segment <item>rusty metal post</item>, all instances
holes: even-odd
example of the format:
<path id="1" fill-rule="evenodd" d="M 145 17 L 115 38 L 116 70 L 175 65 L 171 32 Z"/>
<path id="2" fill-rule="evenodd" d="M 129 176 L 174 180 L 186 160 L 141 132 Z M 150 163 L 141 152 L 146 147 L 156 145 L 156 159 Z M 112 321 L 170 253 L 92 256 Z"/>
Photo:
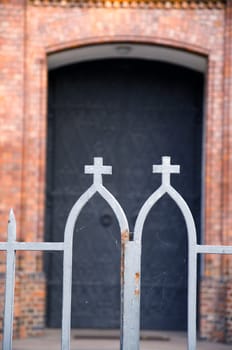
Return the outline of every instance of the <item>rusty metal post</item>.
<path id="1" fill-rule="evenodd" d="M 121 288 L 120 295 L 121 297 L 120 306 L 120 349 L 122 350 L 124 349 L 123 345 L 124 333 L 124 313 L 125 315 L 124 308 L 124 287 L 126 278 L 125 277 L 125 249 L 126 245 L 129 240 L 129 232 L 130 231 L 126 230 L 122 232 L 121 233 L 121 255 L 120 274 L 120 280 Z"/>
<path id="2" fill-rule="evenodd" d="M 140 288 L 141 254 L 141 242 L 137 241 L 128 241 L 125 246 L 125 270 L 124 277 L 125 275 L 124 286 L 124 311 L 123 334 L 123 350 L 139 350 L 140 324 Z"/>

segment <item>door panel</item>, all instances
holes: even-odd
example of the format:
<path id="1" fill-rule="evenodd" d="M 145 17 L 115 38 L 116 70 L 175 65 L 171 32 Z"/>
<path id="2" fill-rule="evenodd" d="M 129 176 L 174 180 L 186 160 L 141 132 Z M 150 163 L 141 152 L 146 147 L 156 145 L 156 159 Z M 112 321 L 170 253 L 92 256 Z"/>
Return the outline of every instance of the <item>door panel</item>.
<path id="1" fill-rule="evenodd" d="M 79 64 L 54 70 L 49 75 L 48 134 L 46 240 L 62 241 L 64 236 L 64 228 L 68 213 L 75 201 L 92 183 L 92 175 L 84 175 L 84 164 L 92 164 L 93 156 L 102 156 L 105 164 L 113 165 L 113 176 L 104 176 L 104 184 L 116 197 L 126 212 L 132 230 L 139 211 L 147 197 L 160 185 L 161 176 L 152 174 L 152 164 L 160 164 L 162 155 L 172 156 L 172 163 L 181 164 L 181 175 L 172 175 L 171 181 L 173 185 L 183 196 L 190 205 L 200 233 L 202 118 L 203 78 L 201 74 L 176 66 L 157 62 L 130 60 L 106 60 Z M 120 293 L 120 239 L 119 228 L 110 208 L 99 196 L 95 196 L 83 211 L 75 228 L 74 251 L 72 318 L 72 326 L 86 328 L 119 328 Z M 175 329 L 182 330 L 186 328 L 187 259 L 187 238 L 183 220 L 178 209 L 169 198 L 165 196 L 152 211 L 146 221 L 143 239 L 142 264 L 142 308 L 141 315 L 142 327 L 146 329 Z M 62 256 L 54 253 L 46 259 L 46 269 L 48 280 L 48 327 L 60 327 L 61 316 Z"/>

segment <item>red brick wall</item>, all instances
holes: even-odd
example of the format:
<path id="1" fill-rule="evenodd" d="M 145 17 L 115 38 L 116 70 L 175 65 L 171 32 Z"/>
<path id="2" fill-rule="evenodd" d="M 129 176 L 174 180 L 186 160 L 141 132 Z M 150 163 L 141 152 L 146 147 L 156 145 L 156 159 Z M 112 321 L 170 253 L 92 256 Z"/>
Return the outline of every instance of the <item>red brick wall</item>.
<path id="1" fill-rule="evenodd" d="M 149 9 L 141 8 L 120 8 L 94 7 L 86 8 L 63 6 L 28 5 L 21 0 L 0 2 L 1 59 L 0 64 L 0 163 L 1 178 L 0 223 L 0 238 L 5 241 L 5 235 L 8 210 L 12 205 L 15 209 L 18 225 L 18 238 L 24 240 L 43 240 L 45 175 L 47 68 L 47 55 L 53 52 L 89 44 L 116 42 L 130 42 L 166 45 L 193 52 L 206 55 L 208 59 L 207 83 L 205 98 L 205 199 L 205 223 L 204 242 L 208 244 L 232 244 L 232 202 L 231 198 L 232 192 L 231 184 L 232 156 L 230 151 L 232 143 L 231 119 L 232 115 L 232 56 L 231 7 L 210 8 L 195 6 L 176 9 L 170 7 Z M 201 337 L 232 341 L 232 328 L 230 320 L 232 313 L 230 297 L 231 292 L 223 282 L 231 279 L 232 270 L 231 259 L 218 256 L 206 256 L 204 266 L 204 275 L 201 291 Z M 40 293 L 44 295 L 45 282 L 41 282 L 40 254 L 25 253 L 20 255 L 18 262 L 20 273 L 25 272 L 26 279 L 36 273 Z M 40 329 L 43 322 L 44 303 L 41 298 L 38 324 L 33 327 L 26 320 L 29 314 L 28 308 L 24 313 L 17 311 L 19 319 L 17 331 L 22 336 L 36 333 L 36 329 Z M 18 302 L 23 306 L 16 310 L 24 309 L 25 301 L 19 291 Z"/>
<path id="2" fill-rule="evenodd" d="M 24 71 L 25 67 L 24 56 L 24 9 L 21 4 L 0 4 L 0 102 L 0 166 L 1 189 L 0 212 L 1 216 L 0 225 L 0 230 L 1 234 L 5 232 L 8 212 L 12 205 L 15 209 L 19 222 L 21 221 L 22 203 L 22 176 L 23 146 L 23 126 L 24 104 Z M 6 236 L 1 236 L 2 240 Z"/>

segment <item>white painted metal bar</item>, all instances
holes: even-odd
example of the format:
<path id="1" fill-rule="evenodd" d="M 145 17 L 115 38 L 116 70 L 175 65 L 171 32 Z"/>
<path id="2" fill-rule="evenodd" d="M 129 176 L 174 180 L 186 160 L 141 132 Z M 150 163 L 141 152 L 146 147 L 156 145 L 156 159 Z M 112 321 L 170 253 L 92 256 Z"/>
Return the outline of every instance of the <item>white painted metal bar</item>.
<path id="1" fill-rule="evenodd" d="M 12 208 L 9 215 L 8 226 L 7 258 L 6 267 L 6 274 L 5 295 L 5 299 L 3 327 L 3 350 L 12 350 L 13 323 L 14 300 L 15 270 L 15 251 L 12 245 L 16 239 L 16 223 L 14 215 Z"/>
<path id="2" fill-rule="evenodd" d="M 98 189 L 98 193 L 103 197 L 110 206 L 115 214 L 119 224 L 121 235 L 121 244 L 123 241 L 125 236 L 129 236 L 129 227 L 127 219 L 125 214 L 123 210 L 115 198 L 104 186 L 100 185 L 99 185 Z M 126 327 L 124 326 L 125 322 L 125 314 L 124 309 L 125 305 L 124 296 L 124 288 L 122 284 L 124 283 L 125 279 L 125 273 L 126 271 L 124 258 L 126 253 L 121 250 L 121 289 L 120 318 L 120 350 L 127 349 L 124 345 L 125 329 Z M 122 248 L 122 243 L 121 246 Z"/>
<path id="3" fill-rule="evenodd" d="M 137 241 L 142 241 L 142 236 L 144 224 L 147 217 L 149 213 L 152 208 L 158 201 L 158 200 L 162 198 L 162 197 L 166 192 L 166 191 L 165 187 L 161 185 L 146 201 L 142 207 L 139 213 L 135 224 L 134 233 L 134 240 Z"/>
<path id="4" fill-rule="evenodd" d="M 140 285 L 140 275 L 141 253 L 141 241 L 128 241 L 125 247 L 125 273 L 124 294 L 124 313 L 123 336 L 123 350 L 139 350 L 139 339 L 140 333 L 139 329 L 140 325 L 140 294 L 141 290 Z"/>
<path id="5" fill-rule="evenodd" d="M 23 250 L 28 251 L 63 251 L 64 249 L 64 243 L 62 242 L 13 242 L 11 245 L 12 249 L 16 251 L 18 250 L 21 251 Z M 8 248 L 8 243 L 0 243 L 0 250 L 7 250 Z"/>
<path id="6" fill-rule="evenodd" d="M 197 309 L 196 311 L 197 299 L 197 253 L 196 249 L 197 245 L 196 233 L 196 229 L 193 217 L 189 208 L 187 204 L 177 191 L 173 187 L 169 186 L 167 192 L 170 196 L 175 202 L 181 211 L 184 217 L 188 235 L 188 350 L 196 350 L 196 317 Z"/>
<path id="7" fill-rule="evenodd" d="M 24 250 L 33 251 L 63 251 L 64 249 L 64 243 L 62 242 L 16 242 L 13 244 L 13 248 L 16 250 L 20 250 L 20 251 Z"/>
<path id="8" fill-rule="evenodd" d="M 1 242 L 0 245 L 0 251 L 6 251 L 8 248 L 8 242 Z"/>
<path id="9" fill-rule="evenodd" d="M 102 196 L 112 209 L 114 213 L 115 214 L 119 224 L 121 234 L 122 232 L 128 231 L 129 233 L 129 227 L 127 219 L 125 214 L 122 208 L 119 204 L 117 200 L 115 198 L 105 187 L 101 185 L 98 189 L 98 193 Z"/>
<path id="10" fill-rule="evenodd" d="M 129 347 L 131 343 L 133 345 L 135 350 L 139 350 L 140 348 L 139 333 L 140 335 L 140 294 L 135 298 L 134 290 L 131 288 L 132 282 L 134 275 L 129 276 L 126 270 L 125 290 L 126 296 L 124 315 L 125 323 L 125 329 L 124 333 L 125 337 L 125 345 L 123 350 L 127 349 L 128 346 L 130 350 L 133 350 L 133 347 Z M 134 235 L 134 242 L 136 242 L 136 249 L 135 262 L 132 260 L 132 264 L 134 262 L 136 267 L 136 274 L 137 272 L 140 286 L 141 281 L 141 270 L 142 236 L 144 224 L 147 216 L 152 208 L 160 198 L 164 195 L 166 191 L 164 186 L 160 186 L 146 201 L 142 207 L 139 213 L 135 224 Z M 128 303 L 134 306 L 130 309 L 127 305 Z M 130 333 L 126 335 L 127 329 L 130 329 Z M 128 263 L 129 269 L 133 269 Z M 130 254 L 131 250 L 129 249 L 127 253 Z M 140 252 L 137 250 L 140 249 Z"/>
<path id="11" fill-rule="evenodd" d="M 92 185 L 79 199 L 74 205 L 69 214 L 65 227 L 64 246 L 63 274 L 63 292 L 62 315 L 62 350 L 70 350 L 70 341 L 71 319 L 71 303 L 72 281 L 72 266 L 73 244 L 73 235 L 76 222 L 80 213 L 82 209 L 85 205 L 92 197 L 96 192 L 96 188 Z"/>
<path id="12" fill-rule="evenodd" d="M 187 336 L 188 346 L 188 350 L 196 350 L 197 330 L 197 318 L 196 320 L 197 312 L 197 257 L 195 247 L 191 247 L 191 245 L 188 245 L 188 310 L 187 321 L 188 319 L 187 326 L 188 332 Z"/>
<path id="13" fill-rule="evenodd" d="M 232 254 L 232 246 L 221 246 L 201 245 L 197 245 L 197 253 L 201 253 L 218 254 Z"/>

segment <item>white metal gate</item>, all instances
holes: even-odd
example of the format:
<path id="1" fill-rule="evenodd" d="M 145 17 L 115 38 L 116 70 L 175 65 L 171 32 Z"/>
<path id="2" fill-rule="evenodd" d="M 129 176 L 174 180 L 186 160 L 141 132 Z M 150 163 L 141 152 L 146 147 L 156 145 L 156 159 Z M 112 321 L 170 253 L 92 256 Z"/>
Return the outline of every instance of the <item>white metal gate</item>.
<path id="1" fill-rule="evenodd" d="M 189 207 L 183 198 L 172 186 L 170 180 L 171 174 L 180 172 L 180 166 L 171 164 L 171 157 L 162 157 L 162 165 L 153 165 L 153 172 L 162 174 L 161 186 L 146 200 L 139 213 L 135 225 L 133 239 L 129 241 L 129 227 L 125 213 L 116 199 L 104 186 L 102 180 L 102 175 L 112 175 L 112 167 L 103 165 L 103 158 L 94 158 L 94 164 L 85 166 L 85 174 L 93 174 L 93 183 L 90 187 L 76 202 L 70 212 L 66 224 L 64 238 L 64 242 L 16 242 L 16 223 L 13 210 L 10 211 L 8 226 L 8 241 L 0 243 L 0 250 L 6 251 L 7 255 L 4 317 L 3 330 L 3 350 L 12 350 L 14 294 L 15 264 L 15 254 L 17 250 L 32 251 L 63 251 L 64 256 L 63 265 L 63 293 L 62 316 L 62 350 L 70 350 L 71 308 L 72 268 L 72 249 L 74 228 L 82 209 L 95 193 L 99 193 L 111 207 L 118 221 L 121 233 L 121 327 L 120 350 L 139 350 L 140 314 L 140 291 L 142 238 L 144 223 L 151 209 L 164 194 L 168 194 L 178 206 L 184 217 L 188 235 L 188 350 L 196 350 L 196 315 L 197 293 L 197 255 L 206 253 L 217 254 L 232 254 L 232 246 L 213 246 L 197 244 L 195 223 Z"/>

